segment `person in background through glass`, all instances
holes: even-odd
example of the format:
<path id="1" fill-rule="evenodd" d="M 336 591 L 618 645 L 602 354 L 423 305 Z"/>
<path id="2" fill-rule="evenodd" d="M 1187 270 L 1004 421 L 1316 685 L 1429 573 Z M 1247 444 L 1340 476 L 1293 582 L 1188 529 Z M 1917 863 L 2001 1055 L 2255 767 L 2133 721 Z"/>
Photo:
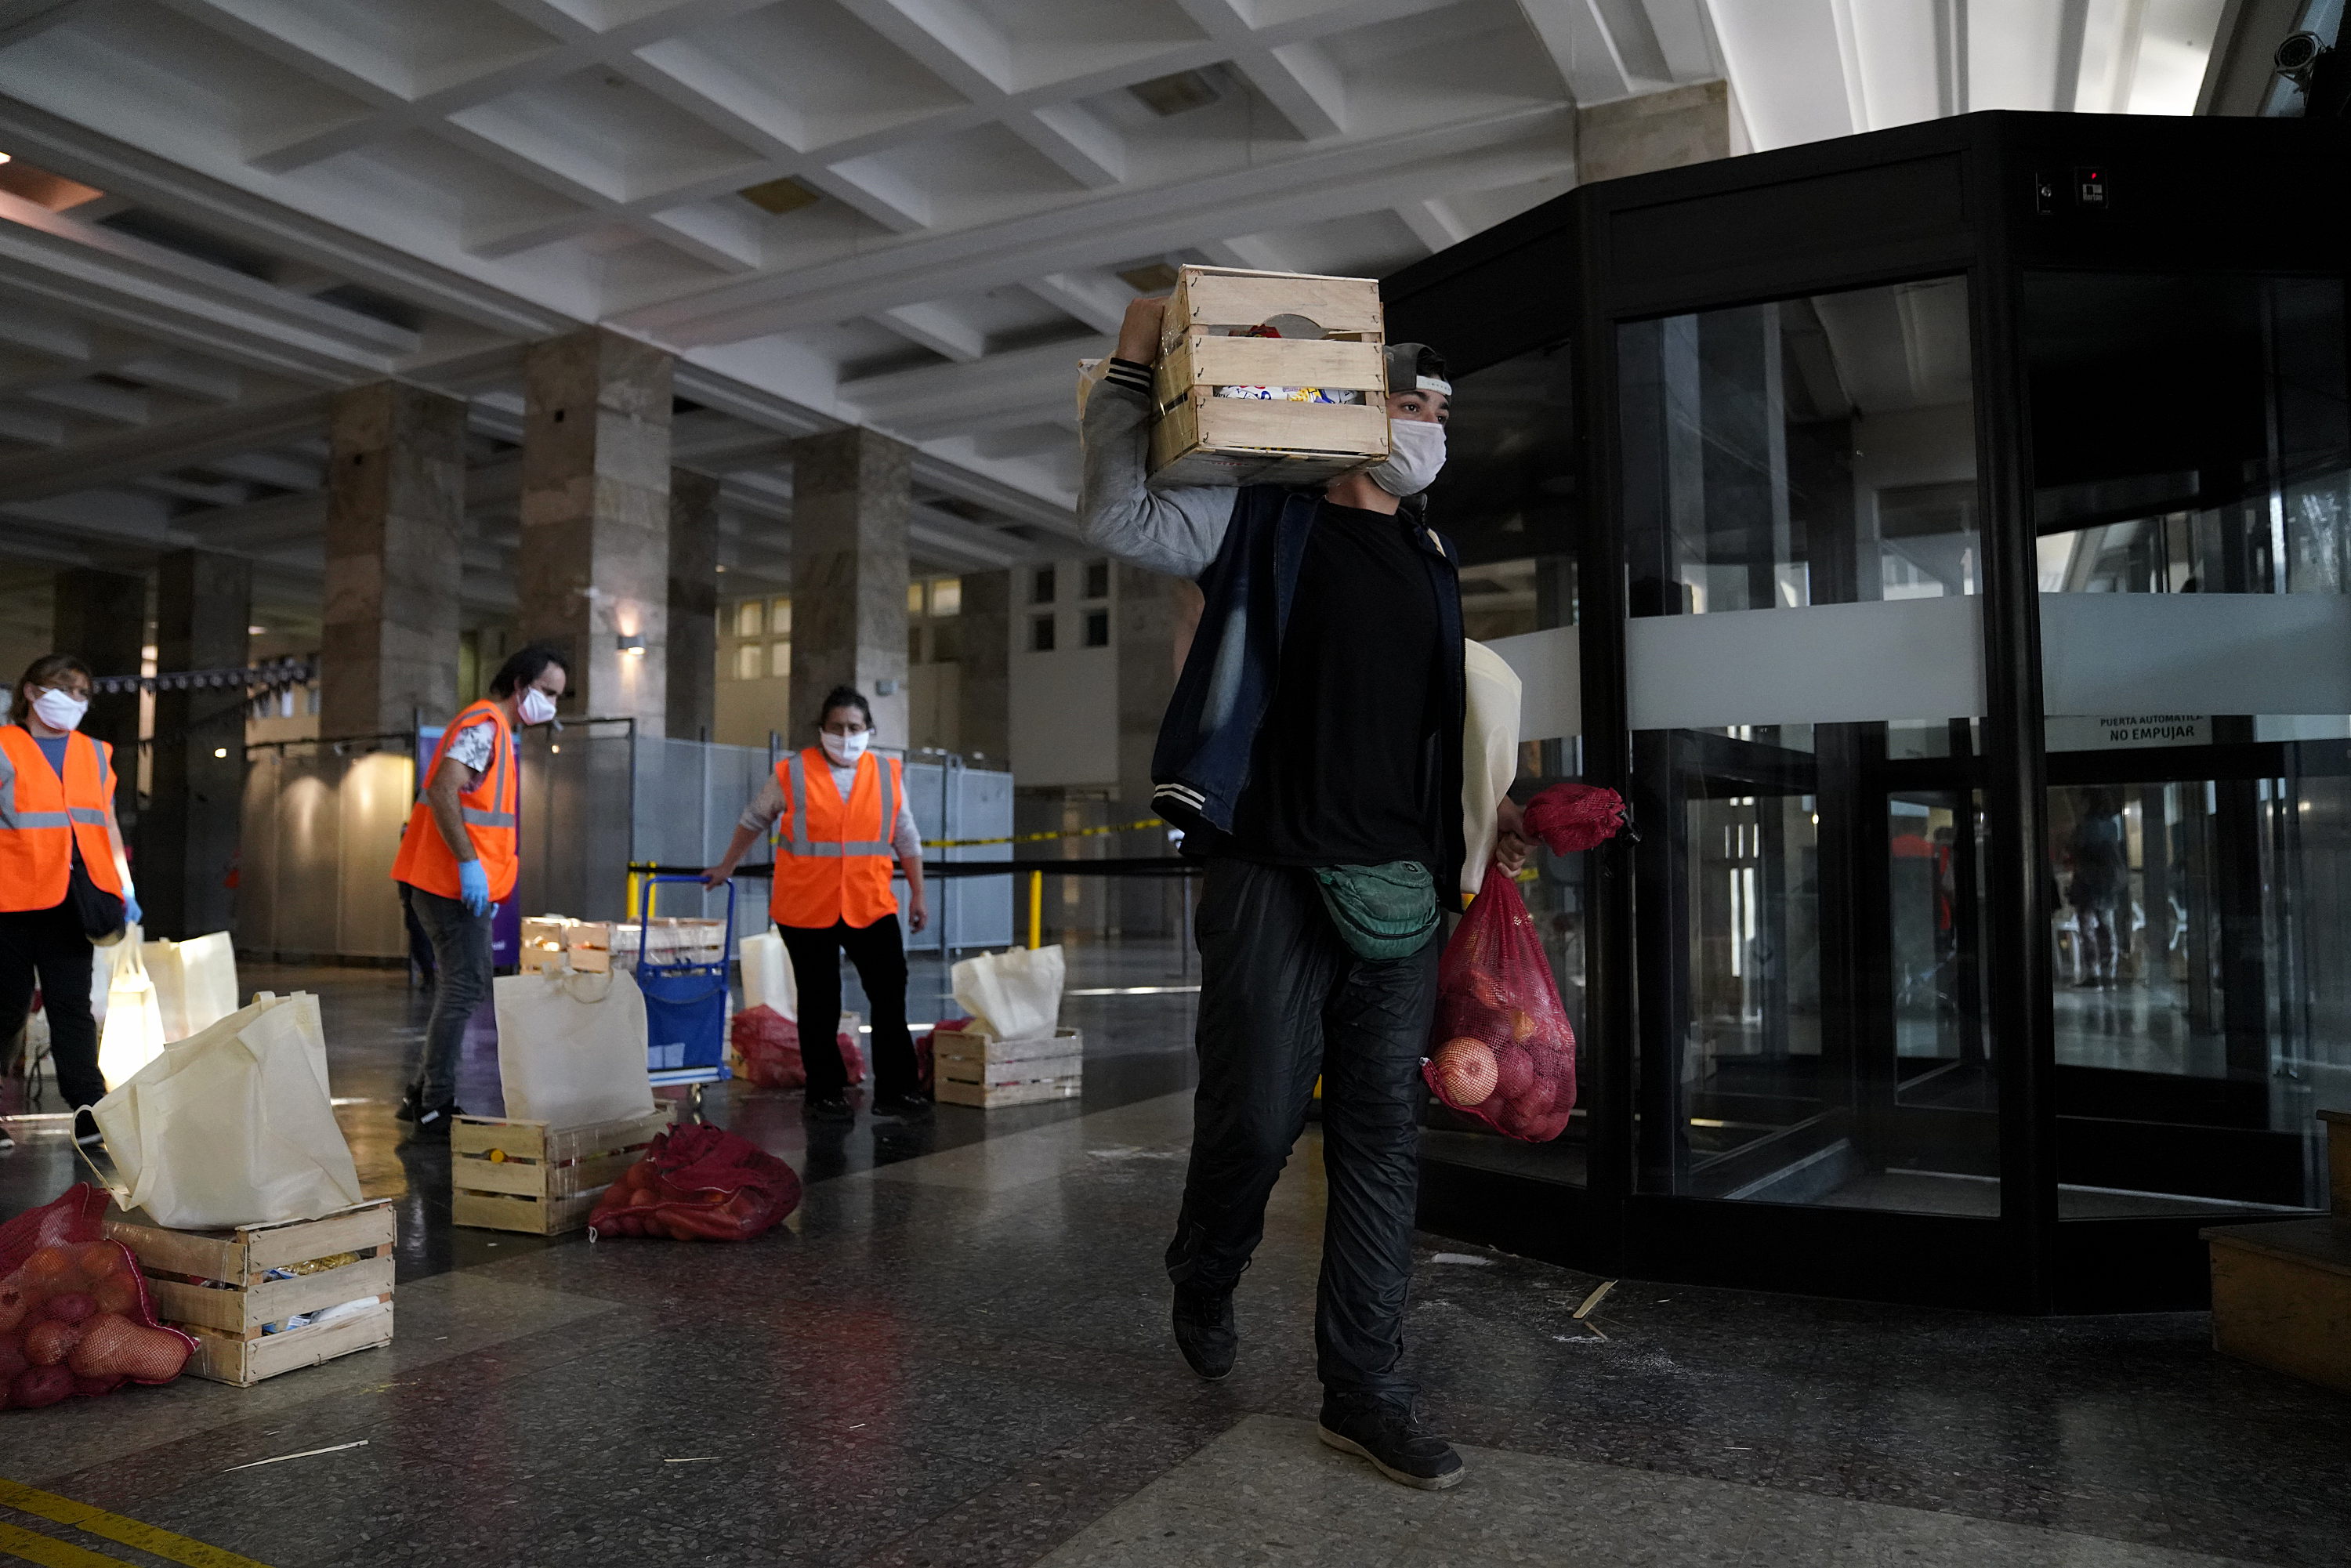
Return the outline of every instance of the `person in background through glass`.
<path id="1" fill-rule="evenodd" d="M 71 654 L 53 653 L 33 662 L 14 689 L 5 727 L 0 727 L 0 1042 L 11 1041 L 26 1025 L 37 981 L 43 999 L 60 1095 L 74 1113 L 73 1135 L 85 1147 L 99 1141 L 88 1108 L 108 1092 L 99 1068 L 99 1035 L 90 1005 L 93 951 L 89 906 L 117 901 L 120 917 L 135 925 L 141 918 L 113 804 L 116 783 L 110 745 L 78 733 L 95 685 L 89 667 Z M 0 1127 L 0 1153 L 14 1148 L 13 1139 Z M 75 896 L 77 878 L 88 884 Z"/>
<path id="2" fill-rule="evenodd" d="M 455 1071 L 468 1019 L 491 989 L 492 922 L 496 904 L 514 896 L 518 873 L 517 727 L 551 722 L 568 681 L 568 664 L 551 649 L 534 645 L 511 655 L 490 683 L 488 696 L 460 712 L 446 727 L 423 775 L 425 781 L 405 828 L 392 872 L 408 910 L 431 940 L 436 975 L 433 1009 L 412 1066 L 411 1082 L 396 1117 L 412 1124 L 416 1142 L 446 1143 L 452 1118 L 465 1113 L 455 1102 Z"/>
<path id="3" fill-rule="evenodd" d="M 2075 983 L 2081 989 L 2116 986 L 2119 962 L 2128 940 L 2126 928 L 2117 931 L 2117 909 L 2127 904 L 2129 872 L 2126 838 L 2120 803 L 2114 789 L 2101 787 L 2084 791 L 2081 810 L 2066 843 L 2072 873 L 2065 888 L 2065 899 L 2074 911 L 2079 936 Z"/>
<path id="4" fill-rule="evenodd" d="M 905 800 L 900 761 L 870 753 L 874 728 L 869 702 L 852 687 L 839 686 L 825 697 L 819 721 L 820 744 L 779 759 L 774 776 L 741 816 L 723 861 L 703 873 L 705 886 L 723 884 L 754 842 L 784 819 L 772 883 L 771 914 L 790 958 L 797 991 L 807 1115 L 820 1121 L 852 1122 L 847 1071 L 833 1030 L 841 1010 L 840 959 L 844 950 L 854 964 L 872 1011 L 875 1115 L 916 1121 L 931 1116 L 931 1102 L 919 1091 L 915 1056 L 905 1019 L 906 964 L 892 881 L 893 860 L 904 870 L 908 884 L 907 925 L 919 933 L 927 920 L 919 839 Z"/>

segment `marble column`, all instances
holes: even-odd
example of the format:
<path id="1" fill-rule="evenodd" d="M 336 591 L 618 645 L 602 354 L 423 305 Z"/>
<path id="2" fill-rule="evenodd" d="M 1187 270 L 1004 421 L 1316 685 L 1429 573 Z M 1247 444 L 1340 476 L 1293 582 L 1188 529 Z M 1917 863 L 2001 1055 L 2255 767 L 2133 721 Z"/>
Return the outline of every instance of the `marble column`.
<path id="1" fill-rule="evenodd" d="M 961 578 L 961 671 L 959 680 L 958 749 L 973 766 L 996 769 L 1009 768 L 1009 664 L 1012 571 L 1001 570 L 967 574 Z"/>
<path id="2" fill-rule="evenodd" d="M 78 655 L 98 676 L 140 674 L 147 621 L 148 581 L 144 575 L 90 569 L 59 570 L 54 580 L 51 650 Z M 132 831 L 138 816 L 140 697 L 136 691 L 94 697 L 81 727 L 85 733 L 113 747 L 117 777 L 116 807 L 126 833 Z M 12 681 L 22 672 L 10 669 L 5 677 Z"/>
<path id="3" fill-rule="evenodd" d="M 1730 156 L 1744 148 L 1738 145 L 1726 82 L 1720 79 L 1680 86 L 1580 109 L 1577 113 L 1576 181 L 1582 184 Z"/>
<path id="4" fill-rule="evenodd" d="M 634 717 L 643 737 L 666 735 L 669 579 L 671 360 L 656 348 L 604 329 L 591 329 L 531 346 L 524 361 L 526 413 L 517 575 L 522 634 L 563 653 L 571 672 L 561 712 L 568 717 Z"/>
<path id="5" fill-rule="evenodd" d="M 443 723 L 458 707 L 467 405 L 463 400 L 386 381 L 341 392 L 332 402 L 320 684 L 320 735 L 328 739 L 407 732 L 420 712 L 427 723 Z"/>
<path id="6" fill-rule="evenodd" d="M 911 451 L 906 444 L 865 429 L 850 428 L 793 441 L 792 621 L 789 741 L 805 746 L 821 698 L 836 685 L 853 685 L 872 703 L 882 745 L 902 747 L 908 742 L 906 592 L 909 580 L 907 531 L 911 503 Z"/>
<path id="7" fill-rule="evenodd" d="M 242 811 L 246 690 L 239 684 L 157 692 L 150 801 L 141 827 L 135 875 L 150 936 L 183 939 L 230 927 Z M 158 563 L 156 659 L 160 674 L 241 668 L 247 664 L 253 572 L 249 559 L 194 549 L 167 555 Z"/>
<path id="8" fill-rule="evenodd" d="M 670 734 L 706 739 L 715 723 L 717 597 L 718 478 L 682 469 L 671 470 L 668 553 L 666 726 Z"/>

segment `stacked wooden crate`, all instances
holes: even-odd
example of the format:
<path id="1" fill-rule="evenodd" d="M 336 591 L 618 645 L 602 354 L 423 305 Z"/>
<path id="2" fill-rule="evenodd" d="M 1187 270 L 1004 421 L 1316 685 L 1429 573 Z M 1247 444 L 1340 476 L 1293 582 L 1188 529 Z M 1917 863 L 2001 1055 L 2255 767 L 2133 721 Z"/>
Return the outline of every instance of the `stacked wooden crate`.
<path id="1" fill-rule="evenodd" d="M 1082 1034 L 1077 1028 L 1060 1028 L 1050 1036 L 1002 1040 L 977 1031 L 937 1030 L 933 1033 L 934 1098 L 943 1103 L 987 1108 L 1076 1098 L 1082 1092 Z"/>
<path id="2" fill-rule="evenodd" d="M 153 1225 L 140 1212 L 109 1211 L 104 1232 L 138 1258 L 158 1318 L 193 1335 L 199 1343 L 187 1371 L 214 1381 L 247 1387 L 274 1375 L 390 1343 L 393 1333 L 395 1215 L 390 1200 L 376 1200 L 315 1218 L 194 1232 Z M 305 1317 L 314 1320 L 291 1328 L 287 1323 Z"/>
<path id="3" fill-rule="evenodd" d="M 1149 466 L 1153 485 L 1321 484 L 1377 464 L 1389 455 L 1384 319 L 1376 280 L 1185 266 L 1165 309 L 1155 386 L 1160 415 L 1151 433 Z M 1257 388 L 1270 396 L 1219 395 L 1218 388 Z M 1310 401 L 1315 392 L 1354 401 Z M 1269 329 L 1282 336 L 1249 336 Z"/>
<path id="4" fill-rule="evenodd" d="M 2351 1111 L 2321 1111 L 2330 1146 L 2332 1213 L 2327 1217 L 2210 1228 L 2199 1233 L 2209 1243 L 2212 1289 L 2212 1330 L 2215 1350 L 2351 1394 Z"/>
<path id="5" fill-rule="evenodd" d="M 562 1129 L 542 1121 L 464 1116 L 454 1118 L 451 1128 L 452 1218 L 456 1225 L 544 1235 L 559 1234 L 583 1227 L 606 1187 L 642 1155 L 653 1138 L 668 1128 L 674 1109 L 664 1103 L 645 1116 Z"/>

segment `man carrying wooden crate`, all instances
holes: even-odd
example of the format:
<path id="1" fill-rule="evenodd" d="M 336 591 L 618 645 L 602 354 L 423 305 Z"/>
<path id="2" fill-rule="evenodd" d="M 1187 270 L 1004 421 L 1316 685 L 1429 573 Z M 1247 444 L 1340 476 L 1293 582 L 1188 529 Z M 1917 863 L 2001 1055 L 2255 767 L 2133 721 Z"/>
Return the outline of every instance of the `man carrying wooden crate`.
<path id="1" fill-rule="evenodd" d="M 1419 344 L 1387 349 L 1388 459 L 1322 485 L 1148 487 L 1146 472 L 1165 301 L 1139 298 L 1129 307 L 1117 350 L 1084 408 L 1081 521 L 1089 541 L 1140 566 L 1196 580 L 1207 602 L 1154 754 L 1155 804 L 1207 867 L 1196 925 L 1202 965 L 1195 1138 L 1177 1229 L 1167 1251 L 1176 1343 L 1194 1371 L 1211 1380 L 1228 1375 L 1238 1353 L 1232 1292 L 1262 1234 L 1264 1208 L 1322 1078 L 1328 1200 L 1316 1329 L 1323 1441 L 1366 1458 L 1393 1480 L 1435 1490 L 1461 1479 L 1460 1457 L 1422 1423 L 1400 1364 L 1416 1197 L 1420 1071 L 1437 995 L 1438 889 L 1458 886 L 1462 858 L 1463 636 L 1455 553 L 1404 501 L 1426 489 L 1441 466 L 1451 390 L 1437 355 Z M 1499 862 L 1514 873 L 1527 852 L 1514 806 L 1504 800 Z"/>

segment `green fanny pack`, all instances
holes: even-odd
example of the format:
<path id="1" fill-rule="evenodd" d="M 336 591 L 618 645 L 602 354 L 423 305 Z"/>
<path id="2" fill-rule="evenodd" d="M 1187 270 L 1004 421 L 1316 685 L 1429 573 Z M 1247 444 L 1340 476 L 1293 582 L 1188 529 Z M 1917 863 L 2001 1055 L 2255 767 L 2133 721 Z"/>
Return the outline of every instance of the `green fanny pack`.
<path id="1" fill-rule="evenodd" d="M 1431 872 L 1419 862 L 1399 861 L 1379 865 L 1315 868 L 1314 873 L 1324 905 L 1339 932 L 1353 951 L 1366 960 L 1393 959 L 1417 952 L 1427 941 L 1437 925 L 1438 913 Z"/>

